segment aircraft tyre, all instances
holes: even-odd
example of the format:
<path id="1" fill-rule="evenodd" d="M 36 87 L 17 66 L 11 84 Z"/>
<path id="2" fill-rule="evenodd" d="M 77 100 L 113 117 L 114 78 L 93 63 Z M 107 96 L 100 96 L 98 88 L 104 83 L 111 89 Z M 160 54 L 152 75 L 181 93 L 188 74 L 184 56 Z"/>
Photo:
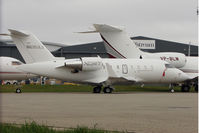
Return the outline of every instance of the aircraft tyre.
<path id="1" fill-rule="evenodd" d="M 17 82 L 14 82 L 13 85 L 17 85 Z"/>
<path id="2" fill-rule="evenodd" d="M 19 88 L 17 88 L 16 91 L 16 93 L 21 93 L 21 89 Z"/>
<path id="3" fill-rule="evenodd" d="M 176 91 L 173 89 L 171 89 L 170 92 L 173 93 Z"/>
<path id="4" fill-rule="evenodd" d="M 12 83 L 8 82 L 7 81 L 6 85 L 10 85 Z"/>
<path id="5" fill-rule="evenodd" d="M 182 85 L 181 90 L 183 92 L 189 92 L 190 90 L 190 86 L 188 85 Z"/>
<path id="6" fill-rule="evenodd" d="M 101 87 L 99 86 L 93 88 L 93 93 L 100 93 L 101 91 Z"/>
<path id="7" fill-rule="evenodd" d="M 112 91 L 113 89 L 109 87 L 105 87 L 103 90 L 104 93 L 112 93 Z"/>
<path id="8" fill-rule="evenodd" d="M 170 84 L 169 86 L 171 94 L 172 93 L 176 92 L 175 91 L 174 88 L 174 84 Z"/>
<path id="9" fill-rule="evenodd" d="M 198 92 L 198 84 L 194 84 L 196 85 L 194 86 L 195 92 Z"/>

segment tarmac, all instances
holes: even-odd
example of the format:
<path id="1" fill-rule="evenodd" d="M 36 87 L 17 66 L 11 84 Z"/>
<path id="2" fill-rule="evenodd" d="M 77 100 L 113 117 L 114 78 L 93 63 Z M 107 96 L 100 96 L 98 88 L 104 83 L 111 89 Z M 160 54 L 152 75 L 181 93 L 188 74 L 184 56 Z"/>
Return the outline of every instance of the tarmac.
<path id="1" fill-rule="evenodd" d="M 95 127 L 107 130 L 125 131 L 137 133 L 198 133 L 198 97 L 197 93 L 127 93 L 103 94 L 81 93 L 23 93 L 19 94 L 11 93 L 0 93 L 0 113 L 1 122 L 22 124 L 26 121 L 35 121 L 40 124 L 43 124 L 60 128 L 67 128 L 80 126 Z"/>

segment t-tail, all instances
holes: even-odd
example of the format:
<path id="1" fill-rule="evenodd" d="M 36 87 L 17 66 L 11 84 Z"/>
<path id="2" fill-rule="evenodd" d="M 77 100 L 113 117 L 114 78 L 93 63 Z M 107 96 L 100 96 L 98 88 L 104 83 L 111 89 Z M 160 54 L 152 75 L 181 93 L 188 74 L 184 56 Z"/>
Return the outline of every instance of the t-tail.
<path id="1" fill-rule="evenodd" d="M 143 58 L 143 56 L 146 56 L 146 53 L 142 52 L 134 43 L 127 34 L 124 28 L 119 28 L 114 26 L 110 26 L 105 24 L 94 24 L 94 26 L 97 32 L 99 32 L 101 37 L 106 45 L 105 44 L 108 53 L 111 57 L 120 58 Z"/>
<path id="2" fill-rule="evenodd" d="M 50 61 L 55 59 L 57 57 L 54 57 L 51 53 L 41 42 L 36 36 L 31 33 L 27 32 L 21 31 L 10 29 L 9 30 L 11 34 L 8 36 L 11 36 L 12 39 L 16 45 L 17 48 L 21 54 L 24 59 L 26 63 L 32 63 L 46 61 Z"/>

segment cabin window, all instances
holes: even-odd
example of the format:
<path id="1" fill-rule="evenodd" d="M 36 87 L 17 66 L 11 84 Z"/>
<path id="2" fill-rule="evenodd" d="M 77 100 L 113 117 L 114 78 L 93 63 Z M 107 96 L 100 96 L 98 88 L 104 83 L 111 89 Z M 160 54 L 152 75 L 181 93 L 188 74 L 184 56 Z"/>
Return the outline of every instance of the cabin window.
<path id="1" fill-rule="evenodd" d="M 122 67 L 122 72 L 123 74 L 127 74 L 128 72 L 128 66 L 125 64 L 123 64 Z"/>
<path id="2" fill-rule="evenodd" d="M 18 61 L 12 61 L 12 65 L 21 65 L 22 63 Z"/>

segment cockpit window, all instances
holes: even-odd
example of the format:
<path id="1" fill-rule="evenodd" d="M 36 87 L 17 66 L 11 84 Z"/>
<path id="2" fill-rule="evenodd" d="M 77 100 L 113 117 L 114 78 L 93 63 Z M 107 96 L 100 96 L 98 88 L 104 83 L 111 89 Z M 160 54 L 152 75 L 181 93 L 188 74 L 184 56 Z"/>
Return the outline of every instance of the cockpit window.
<path id="1" fill-rule="evenodd" d="M 21 65 L 22 63 L 18 61 L 12 61 L 12 65 Z"/>
<path id="2" fill-rule="evenodd" d="M 174 66 L 170 64 L 165 64 L 165 67 L 168 68 L 174 68 Z"/>

